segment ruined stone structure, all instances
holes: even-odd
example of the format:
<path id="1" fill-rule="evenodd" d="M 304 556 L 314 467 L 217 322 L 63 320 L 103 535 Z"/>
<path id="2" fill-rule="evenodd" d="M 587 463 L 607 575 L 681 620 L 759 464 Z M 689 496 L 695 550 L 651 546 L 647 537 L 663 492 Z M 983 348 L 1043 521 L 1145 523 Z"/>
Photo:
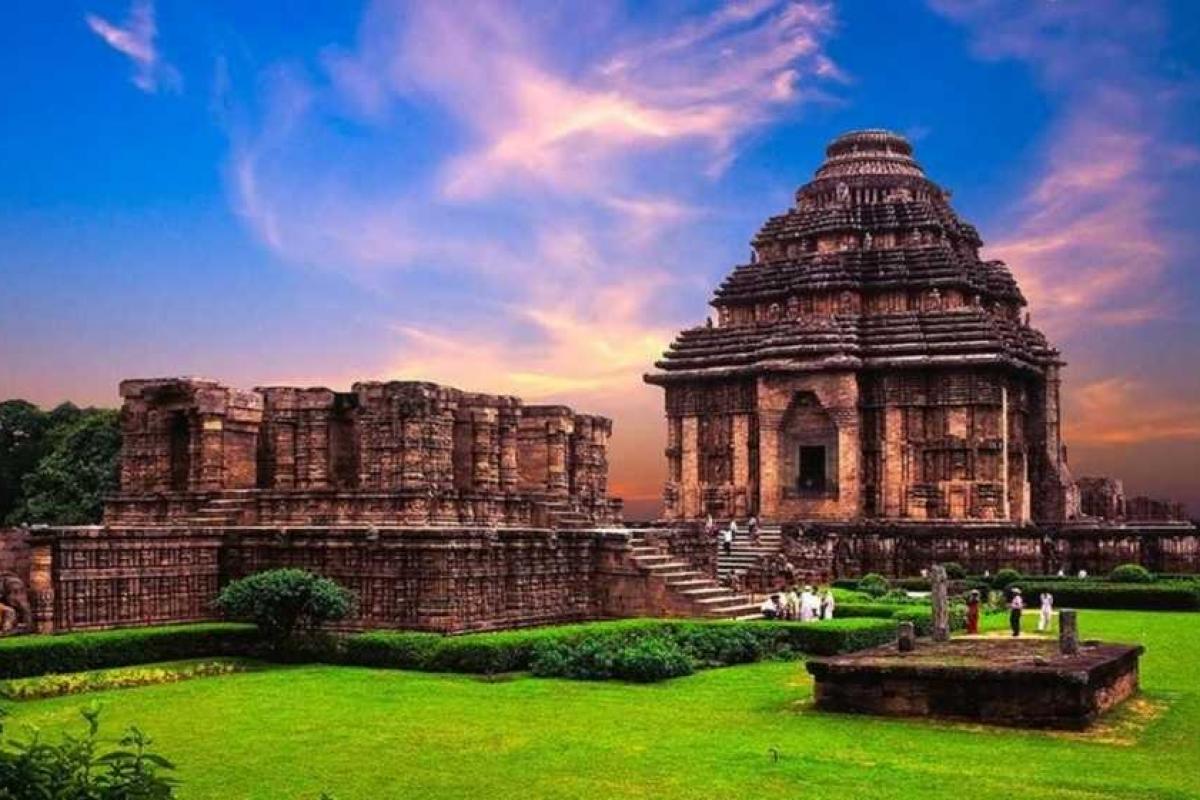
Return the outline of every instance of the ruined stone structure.
<path id="1" fill-rule="evenodd" d="M 645 380 L 666 389 L 669 472 L 664 515 L 669 519 L 756 515 L 765 520 L 929 520 L 1059 522 L 1075 515 L 1077 502 L 1060 438 L 1059 354 L 1029 322 L 1024 298 L 1004 263 L 980 260 L 978 232 L 954 214 L 947 192 L 926 177 L 906 139 L 886 131 L 868 129 L 835 138 L 813 180 L 797 190 L 794 208 L 768 220 L 753 240 L 750 263 L 737 267 L 718 288 L 713 301 L 718 322 L 682 332 Z"/>
<path id="2" fill-rule="evenodd" d="M 244 392 L 209 380 L 171 378 L 123 381 L 121 492 L 106 505 L 105 522 L 111 525 L 331 525 L 370 524 L 578 526 L 619 521 L 620 503 L 607 497 L 607 448 L 612 423 L 604 417 L 576 413 L 564 406 L 523 405 L 517 398 L 471 393 L 423 382 L 356 383 L 347 394 L 323 388 L 266 387 Z"/>
<path id="3" fill-rule="evenodd" d="M 716 583 L 715 547 L 697 526 L 637 533 L 619 528 L 620 502 L 607 496 L 607 450 L 611 421 L 558 406 L 525 405 L 514 397 L 474 394 L 426 383 L 357 383 L 350 393 L 283 387 L 238 391 L 208 380 L 173 378 L 124 381 L 119 493 L 106 503 L 104 526 L 8 532 L 4 554 L 31 602 L 10 609 L 1 602 L 18 594 L 0 591 L 0 622 L 43 632 L 214 620 L 213 601 L 224 583 L 267 568 L 298 567 L 333 578 L 353 592 L 358 603 L 345 628 L 400 628 L 452 632 L 626 616 L 654 615 L 736 617 L 756 612 L 756 606 Z"/>

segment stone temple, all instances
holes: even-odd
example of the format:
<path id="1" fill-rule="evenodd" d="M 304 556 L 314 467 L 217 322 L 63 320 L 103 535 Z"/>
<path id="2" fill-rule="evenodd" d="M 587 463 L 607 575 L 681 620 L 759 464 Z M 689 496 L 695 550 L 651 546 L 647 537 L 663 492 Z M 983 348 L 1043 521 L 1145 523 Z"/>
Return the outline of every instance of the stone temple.
<path id="1" fill-rule="evenodd" d="M 331 577 L 354 592 L 358 603 L 345 628 L 400 628 L 453 632 L 627 616 L 743 617 L 759 607 L 745 592 L 769 591 L 800 578 L 815 581 L 874 572 L 902 577 L 951 560 L 976 573 L 1012 566 L 1027 574 L 1107 570 L 1132 561 L 1159 573 L 1200 572 L 1200 538 L 1177 504 L 1125 495 L 1121 482 L 1108 478 L 1071 479 L 1060 434 L 1059 354 L 1030 323 L 1021 292 L 1003 263 L 980 260 L 980 236 L 950 208 L 947 193 L 927 178 L 903 137 L 884 131 L 858 131 L 833 140 L 813 180 L 799 189 L 794 208 L 768 221 L 754 239 L 751 260 L 724 279 L 712 301 L 718 322 L 682 332 L 646 380 L 666 389 L 668 480 L 663 518 L 651 526 L 626 527 L 607 485 L 610 419 L 569 409 L 419 382 L 360 382 L 346 391 L 288 386 L 241 390 L 194 377 L 123 381 L 120 491 L 107 499 L 102 526 L 0 530 L 0 630 L 53 632 L 209 620 L 216 616 L 212 601 L 226 582 L 261 570 L 293 566 Z M 765 523 L 757 541 L 745 536 L 725 555 L 700 520 L 756 515 Z"/>
<path id="2" fill-rule="evenodd" d="M 881 129 L 842 134 L 830 143 L 813 179 L 796 191 L 794 207 L 766 221 L 752 242 L 750 261 L 728 274 L 712 300 L 717 322 L 681 332 L 646 380 L 665 389 L 669 469 L 664 513 L 671 519 L 757 515 L 763 520 L 1000 521 L 1017 524 L 1061 522 L 1076 515 L 1078 503 L 1060 435 L 1059 354 L 1030 323 L 1022 293 L 1004 263 L 980 259 L 981 237 L 950 207 L 950 194 L 927 177 L 904 137 Z"/>

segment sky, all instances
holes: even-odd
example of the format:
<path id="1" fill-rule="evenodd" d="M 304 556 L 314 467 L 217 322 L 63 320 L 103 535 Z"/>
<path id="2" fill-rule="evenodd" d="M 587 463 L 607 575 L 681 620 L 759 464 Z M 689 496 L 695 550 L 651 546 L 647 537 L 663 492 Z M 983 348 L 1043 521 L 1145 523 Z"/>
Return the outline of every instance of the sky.
<path id="1" fill-rule="evenodd" d="M 703 322 L 714 286 L 748 255 L 748 242 L 766 217 L 787 210 L 796 187 L 810 179 L 830 138 L 854 127 L 888 127 L 909 136 L 930 177 L 953 191 L 953 205 L 982 232 L 985 257 L 1006 259 L 1030 301 L 1034 324 L 1051 336 L 1069 364 L 1064 374 L 1065 430 L 1073 472 L 1122 476 L 1128 492 L 1177 497 L 1200 512 L 1200 97 L 1200 5 L 1193 2 L 1090 0 L 772 0 L 620 2 L 240 2 L 157 0 L 65 0 L 12 5 L 0 33 L 0 398 L 116 406 L 119 379 L 199 374 L 235 385 L 324 385 L 345 391 L 357 379 L 424 379 L 612 415 L 611 488 L 637 517 L 654 511 L 665 478 L 663 397 L 640 379 L 679 329 Z"/>

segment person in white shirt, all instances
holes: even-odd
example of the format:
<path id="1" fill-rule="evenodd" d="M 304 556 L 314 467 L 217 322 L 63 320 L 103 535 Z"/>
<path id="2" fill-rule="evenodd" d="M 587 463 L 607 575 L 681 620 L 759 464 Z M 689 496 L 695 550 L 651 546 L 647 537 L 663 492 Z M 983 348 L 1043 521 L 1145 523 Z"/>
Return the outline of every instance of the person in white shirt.
<path id="1" fill-rule="evenodd" d="M 1013 587 L 1011 590 L 1011 599 L 1009 604 L 1010 614 L 1010 625 L 1013 637 L 1019 637 L 1021 626 L 1021 616 L 1024 606 L 1020 588 Z"/>
<path id="2" fill-rule="evenodd" d="M 815 620 L 819 611 L 818 601 L 813 591 L 811 586 L 805 586 L 800 598 L 800 618 L 802 622 L 809 622 Z"/>
<path id="3" fill-rule="evenodd" d="M 721 534 L 723 551 L 725 555 L 730 555 L 734 538 L 734 528 L 731 522 L 731 526 L 725 529 Z"/>
<path id="4" fill-rule="evenodd" d="M 779 612 L 778 595 L 770 595 L 763 603 L 760 608 L 762 614 L 765 619 L 771 620 L 779 618 Z"/>
<path id="5" fill-rule="evenodd" d="M 1050 629 L 1051 625 L 1053 610 L 1053 595 L 1047 591 L 1040 594 L 1040 606 L 1039 617 L 1037 629 L 1040 633 Z"/>
<path id="6" fill-rule="evenodd" d="M 834 611 L 836 604 L 831 590 L 827 589 L 822 593 L 821 600 L 821 618 L 825 620 L 829 620 L 833 619 Z"/>

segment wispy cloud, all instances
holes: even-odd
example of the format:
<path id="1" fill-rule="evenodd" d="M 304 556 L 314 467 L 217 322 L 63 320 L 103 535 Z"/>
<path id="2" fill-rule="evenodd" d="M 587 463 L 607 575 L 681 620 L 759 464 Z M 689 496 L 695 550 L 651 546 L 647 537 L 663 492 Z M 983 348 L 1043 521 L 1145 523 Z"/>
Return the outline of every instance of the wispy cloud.
<path id="1" fill-rule="evenodd" d="M 994 0 L 932 0 L 933 7 L 968 26 L 976 53 L 987 59 L 1019 59 L 1029 64 L 1047 92 L 1055 96 L 1064 111 L 1047 132 L 1040 170 L 988 252 L 1007 261 L 1016 273 L 1042 325 L 1054 336 L 1067 337 L 1096 325 L 1133 325 L 1165 317 L 1174 311 L 1164 281 L 1178 254 L 1172 252 L 1169 233 L 1161 228 L 1155 208 L 1166 201 L 1172 136 L 1170 80 L 1154 72 L 1154 57 L 1166 23 L 1155 4 L 1130 4 L 1109 0 L 1081 3 L 1034 3 L 1015 5 Z"/>
<path id="2" fill-rule="evenodd" d="M 161 89 L 176 91 L 181 87 L 181 79 L 177 70 L 163 59 L 156 45 L 157 31 L 154 3 L 150 0 L 135 0 L 131 6 L 124 24 L 117 25 L 95 14 L 86 14 L 85 20 L 90 29 L 110 46 L 130 59 L 134 66 L 133 82 L 136 87 L 147 93 L 154 93 Z"/>

